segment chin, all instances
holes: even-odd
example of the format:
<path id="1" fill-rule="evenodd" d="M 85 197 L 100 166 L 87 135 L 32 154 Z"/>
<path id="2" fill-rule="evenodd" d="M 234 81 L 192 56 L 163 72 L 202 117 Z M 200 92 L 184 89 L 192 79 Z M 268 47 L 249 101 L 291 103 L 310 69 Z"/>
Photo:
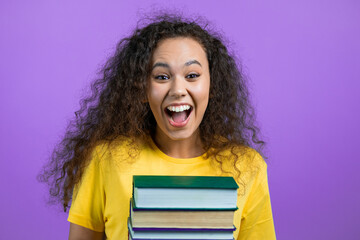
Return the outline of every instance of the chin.
<path id="1" fill-rule="evenodd" d="M 170 131 L 166 131 L 165 134 L 168 138 L 174 141 L 178 141 L 185 140 L 193 138 L 197 136 L 198 131 L 193 131 L 189 129 L 188 130 Z"/>
<path id="2" fill-rule="evenodd" d="M 179 141 L 189 139 L 194 135 L 192 134 L 166 134 L 168 138 L 174 141 Z"/>

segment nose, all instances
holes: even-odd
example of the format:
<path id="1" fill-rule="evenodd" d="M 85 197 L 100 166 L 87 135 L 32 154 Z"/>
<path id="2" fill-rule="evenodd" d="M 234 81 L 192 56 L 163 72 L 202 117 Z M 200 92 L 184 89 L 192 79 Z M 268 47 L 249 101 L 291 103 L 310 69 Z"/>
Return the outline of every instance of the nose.
<path id="1" fill-rule="evenodd" d="M 186 87 L 186 81 L 184 78 L 180 77 L 176 76 L 171 83 L 171 86 L 169 91 L 169 95 L 173 97 L 177 98 L 181 97 L 186 96 L 187 92 Z"/>

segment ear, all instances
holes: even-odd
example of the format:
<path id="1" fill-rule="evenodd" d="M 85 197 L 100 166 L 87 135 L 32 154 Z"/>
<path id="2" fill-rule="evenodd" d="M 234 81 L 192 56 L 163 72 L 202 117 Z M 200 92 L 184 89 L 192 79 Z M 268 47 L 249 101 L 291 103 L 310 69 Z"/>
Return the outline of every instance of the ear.
<path id="1" fill-rule="evenodd" d="M 213 92 L 213 91 L 210 87 L 209 92 L 209 99 L 213 98 L 215 95 Z"/>
<path id="2" fill-rule="evenodd" d="M 143 96 L 142 100 L 141 98 L 141 103 L 148 103 L 148 101 L 147 96 Z"/>

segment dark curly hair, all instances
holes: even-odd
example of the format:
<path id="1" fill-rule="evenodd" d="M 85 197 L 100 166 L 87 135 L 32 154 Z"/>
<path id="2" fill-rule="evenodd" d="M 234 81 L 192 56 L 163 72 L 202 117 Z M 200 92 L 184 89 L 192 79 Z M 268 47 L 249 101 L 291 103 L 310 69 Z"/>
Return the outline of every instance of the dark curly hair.
<path id="1" fill-rule="evenodd" d="M 144 99 L 147 87 L 147 80 L 151 71 L 151 62 L 152 54 L 160 40 L 178 37 L 189 37 L 199 42 L 205 50 L 209 64 L 210 78 L 210 94 L 209 103 L 200 126 L 200 135 L 204 149 L 209 157 L 221 165 L 221 150 L 231 149 L 231 159 L 238 176 L 240 172 L 237 165 L 241 152 L 233 149 L 252 147 L 261 152 L 264 142 L 258 138 L 259 131 L 255 124 L 255 114 L 250 102 L 246 79 L 241 72 L 241 66 L 229 52 L 223 43 L 223 39 L 219 34 L 208 29 L 209 25 L 205 23 L 200 27 L 201 19 L 190 20 L 174 15 L 161 15 L 150 19 L 144 26 L 138 25 L 131 36 L 123 39 L 118 43 L 115 53 L 106 63 L 101 71 L 101 77 L 92 84 L 92 95 L 81 100 L 80 110 L 75 113 L 76 117 L 71 121 L 62 140 L 55 148 L 48 163 L 38 176 L 39 181 L 48 183 L 50 190 L 50 199 L 60 201 L 66 211 L 70 202 L 74 185 L 78 183 L 82 176 L 84 169 L 90 161 L 90 156 L 95 146 L 101 142 L 111 143 L 121 135 L 130 140 L 135 150 L 139 141 L 147 141 L 155 132 L 156 122 L 148 104 Z"/>

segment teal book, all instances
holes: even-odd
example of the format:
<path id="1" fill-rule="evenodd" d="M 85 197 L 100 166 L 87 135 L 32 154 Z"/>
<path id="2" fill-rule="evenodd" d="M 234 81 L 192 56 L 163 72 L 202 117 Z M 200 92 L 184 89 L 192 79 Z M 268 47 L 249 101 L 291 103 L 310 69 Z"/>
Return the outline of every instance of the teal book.
<path id="1" fill-rule="evenodd" d="M 165 176 L 143 175 L 141 176 L 133 176 L 133 191 L 134 209 L 165 209 L 212 210 L 216 209 L 221 210 L 237 210 L 237 193 L 238 185 L 232 177 L 214 176 Z"/>

